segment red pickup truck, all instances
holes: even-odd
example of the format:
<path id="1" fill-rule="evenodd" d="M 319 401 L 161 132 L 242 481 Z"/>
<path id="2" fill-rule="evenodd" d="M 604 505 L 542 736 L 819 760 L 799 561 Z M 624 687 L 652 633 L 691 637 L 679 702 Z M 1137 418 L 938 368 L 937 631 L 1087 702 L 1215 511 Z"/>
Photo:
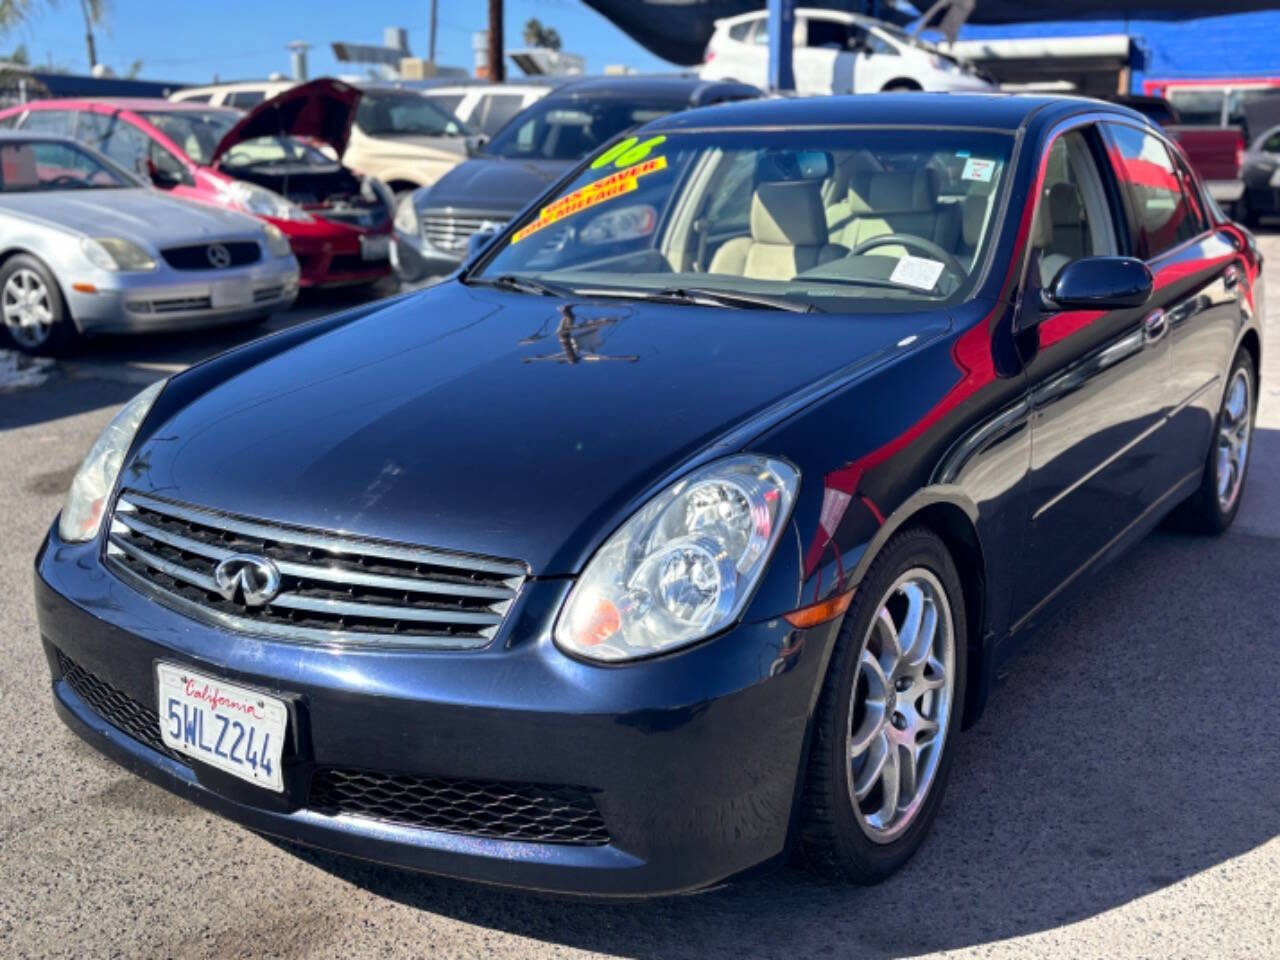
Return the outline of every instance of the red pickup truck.
<path id="1" fill-rule="evenodd" d="M 1230 214 L 1242 197 L 1244 188 L 1241 172 L 1246 146 L 1243 132 L 1239 127 L 1231 126 L 1183 124 L 1176 108 L 1163 98 L 1156 96 L 1119 96 L 1115 101 L 1138 111 L 1162 126 L 1167 134 L 1181 146 L 1193 168 L 1204 182 L 1211 196 Z"/>

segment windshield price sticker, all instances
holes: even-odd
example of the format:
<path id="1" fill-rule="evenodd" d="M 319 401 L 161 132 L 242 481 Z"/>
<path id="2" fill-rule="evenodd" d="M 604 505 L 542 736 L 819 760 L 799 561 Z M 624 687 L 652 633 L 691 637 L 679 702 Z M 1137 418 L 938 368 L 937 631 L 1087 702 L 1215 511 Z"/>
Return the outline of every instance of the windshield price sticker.
<path id="1" fill-rule="evenodd" d="M 570 193 L 543 208 L 536 219 L 515 233 L 511 242 L 515 243 L 536 232 L 567 217 L 604 202 L 635 190 L 640 177 L 665 169 L 667 164 L 665 155 L 660 155 L 596 181 Z"/>
<path id="2" fill-rule="evenodd" d="M 930 291 L 934 289 L 944 267 L 943 263 L 935 260 L 907 255 L 897 262 L 890 279 L 894 283 L 926 291 Z"/>
<path id="3" fill-rule="evenodd" d="M 995 161 L 988 159 L 976 158 L 969 155 L 966 160 L 961 176 L 965 180 L 984 182 L 990 182 L 994 173 Z"/>

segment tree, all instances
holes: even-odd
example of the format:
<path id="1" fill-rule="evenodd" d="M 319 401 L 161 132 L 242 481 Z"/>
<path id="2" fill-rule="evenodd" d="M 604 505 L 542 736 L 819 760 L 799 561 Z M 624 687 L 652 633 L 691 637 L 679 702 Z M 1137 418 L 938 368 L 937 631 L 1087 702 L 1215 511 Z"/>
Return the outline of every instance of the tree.
<path id="1" fill-rule="evenodd" d="M 527 46 L 560 51 L 562 42 L 558 31 L 551 27 L 545 26 L 536 18 L 531 18 L 525 25 L 523 31 L 523 39 Z"/>
<path id="2" fill-rule="evenodd" d="M 25 44 L 19 44 L 7 58 L 10 62 L 18 65 L 29 66 L 29 55 Z"/>
<path id="3" fill-rule="evenodd" d="M 0 35 L 28 22 L 37 7 L 51 7 L 56 5 L 56 0 L 0 0 Z M 105 20 L 109 5 L 109 0 L 79 0 L 86 27 L 86 41 L 91 69 L 96 63 L 96 53 L 92 29 L 96 25 L 101 25 Z"/>

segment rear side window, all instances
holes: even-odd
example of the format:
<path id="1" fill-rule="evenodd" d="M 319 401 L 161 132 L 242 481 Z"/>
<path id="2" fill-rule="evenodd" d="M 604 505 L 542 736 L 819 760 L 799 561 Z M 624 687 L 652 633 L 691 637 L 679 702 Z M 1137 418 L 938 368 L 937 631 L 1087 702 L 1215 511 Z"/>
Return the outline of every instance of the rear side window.
<path id="1" fill-rule="evenodd" d="M 1119 177 L 1130 198 L 1136 219 L 1137 231 L 1137 250 L 1148 259 L 1155 258 L 1168 250 L 1197 236 L 1201 230 L 1202 218 L 1187 200 L 1177 166 L 1163 142 L 1156 137 L 1132 127 L 1116 124 L 1107 124 L 1114 146 L 1112 157 Z"/>
<path id="2" fill-rule="evenodd" d="M 75 114 L 71 111 L 65 110 L 32 110 L 26 116 L 21 128 L 26 131 L 43 133 L 69 137 L 73 135 Z"/>
<path id="3" fill-rule="evenodd" d="M 490 135 L 495 133 L 522 110 L 524 98 L 522 94 L 496 94 L 487 97 L 487 103 L 483 107 L 482 119 L 479 125 L 484 132 Z"/>
<path id="4" fill-rule="evenodd" d="M 228 94 L 224 104 L 241 109 L 248 109 L 262 103 L 265 99 L 265 92 L 260 90 L 253 91 L 239 91 Z"/>
<path id="5" fill-rule="evenodd" d="M 211 98 L 211 93 L 202 93 L 183 96 L 177 99 L 181 102 L 204 103 L 209 103 Z"/>

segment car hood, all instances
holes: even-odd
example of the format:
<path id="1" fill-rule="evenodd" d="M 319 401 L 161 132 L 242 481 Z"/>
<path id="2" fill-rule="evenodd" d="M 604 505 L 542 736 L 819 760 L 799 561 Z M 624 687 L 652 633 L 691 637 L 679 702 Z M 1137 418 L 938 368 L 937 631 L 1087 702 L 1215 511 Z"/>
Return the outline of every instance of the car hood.
<path id="1" fill-rule="evenodd" d="M 420 207 L 445 207 L 483 210 L 487 212 L 505 212 L 514 215 L 575 165 L 572 161 L 525 160 L 479 157 L 460 164 L 438 180 L 419 200 Z"/>
<path id="2" fill-rule="evenodd" d="M 159 247 L 182 241 L 197 242 L 207 237 L 258 236 L 262 232 L 259 223 L 250 217 L 227 210 L 166 195 L 149 188 L 114 189 L 4 194 L 0 199 L 0 215 L 9 212 L 88 236 L 121 236 L 144 245 Z"/>
<path id="3" fill-rule="evenodd" d="M 328 78 L 321 78 L 291 88 L 251 109 L 220 140 L 210 157 L 209 166 L 215 165 L 224 154 L 239 143 L 263 137 L 282 135 L 308 138 L 332 146 L 340 160 L 346 150 L 361 91 L 346 83 Z"/>
<path id="4" fill-rule="evenodd" d="M 919 329 L 919 318 L 779 313 L 609 301 L 573 304 L 451 282 L 397 301 L 230 375 L 148 429 L 122 472 L 123 486 L 183 502 L 261 519 L 525 561 L 538 576 L 575 574 L 600 542 L 658 483 L 669 482 L 699 457 L 732 452 L 805 402 L 896 350 L 904 329 Z"/>

